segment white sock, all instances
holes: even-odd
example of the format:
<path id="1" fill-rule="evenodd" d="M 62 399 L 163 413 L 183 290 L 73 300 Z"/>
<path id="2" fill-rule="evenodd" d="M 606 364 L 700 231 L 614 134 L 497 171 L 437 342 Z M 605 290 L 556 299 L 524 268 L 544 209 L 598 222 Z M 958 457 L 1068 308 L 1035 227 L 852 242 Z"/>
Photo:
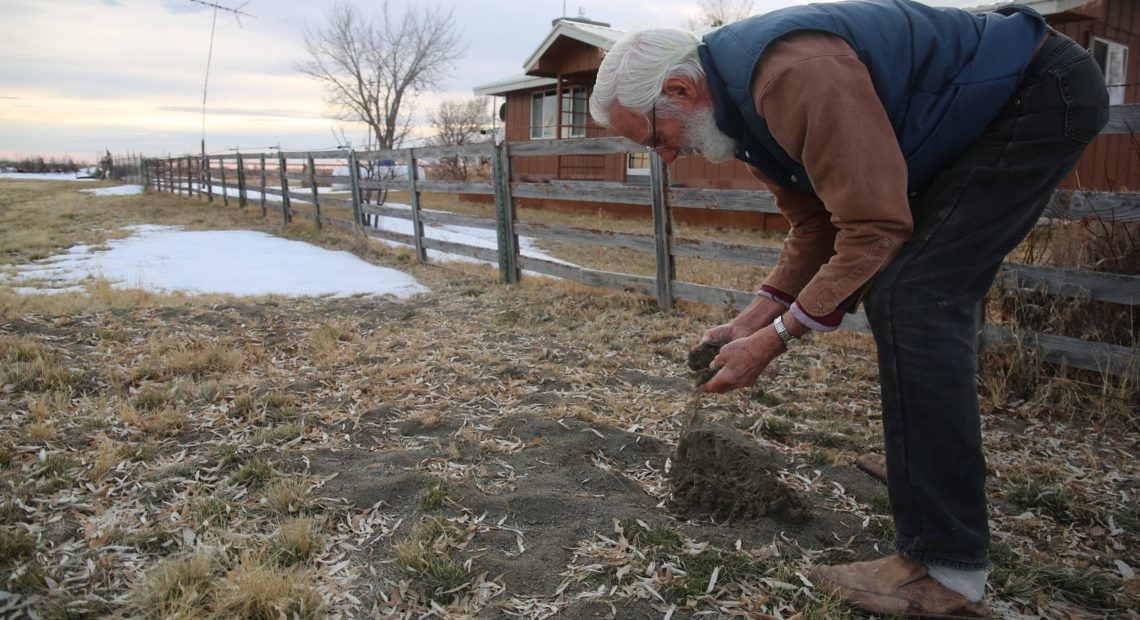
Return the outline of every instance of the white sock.
<path id="1" fill-rule="evenodd" d="M 988 572 L 984 569 L 970 570 L 964 570 L 932 565 L 927 565 L 929 576 L 947 588 L 960 594 L 968 600 L 975 603 L 981 601 L 984 595 Z"/>

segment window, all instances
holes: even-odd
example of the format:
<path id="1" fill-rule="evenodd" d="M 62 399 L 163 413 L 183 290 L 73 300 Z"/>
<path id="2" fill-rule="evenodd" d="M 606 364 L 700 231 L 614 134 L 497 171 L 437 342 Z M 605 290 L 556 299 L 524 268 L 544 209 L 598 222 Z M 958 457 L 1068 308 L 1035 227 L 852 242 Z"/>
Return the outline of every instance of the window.
<path id="1" fill-rule="evenodd" d="M 531 132 L 530 139 L 550 139 L 556 137 L 556 128 L 555 124 L 556 112 L 556 95 L 554 91 L 542 93 L 535 93 L 532 97 Z"/>
<path id="2" fill-rule="evenodd" d="M 562 94 L 561 137 L 585 137 L 588 116 L 587 91 L 585 87 L 577 86 L 564 89 Z M 531 128 L 530 135 L 531 139 L 552 139 L 558 137 L 558 129 L 556 122 L 558 112 L 556 91 L 545 91 L 532 95 Z"/>
<path id="3" fill-rule="evenodd" d="M 573 87 L 563 91 L 562 137 L 585 137 L 587 122 L 587 101 L 586 87 Z"/>
<path id="4" fill-rule="evenodd" d="M 1094 58 L 1104 73 L 1106 84 L 1108 84 L 1109 99 L 1110 105 L 1120 105 L 1124 103 L 1127 78 L 1128 47 L 1124 45 L 1093 36 L 1091 48 Z"/>
<path id="5" fill-rule="evenodd" d="M 646 150 L 627 153 L 627 176 L 641 176 L 650 174 L 650 153 Z"/>

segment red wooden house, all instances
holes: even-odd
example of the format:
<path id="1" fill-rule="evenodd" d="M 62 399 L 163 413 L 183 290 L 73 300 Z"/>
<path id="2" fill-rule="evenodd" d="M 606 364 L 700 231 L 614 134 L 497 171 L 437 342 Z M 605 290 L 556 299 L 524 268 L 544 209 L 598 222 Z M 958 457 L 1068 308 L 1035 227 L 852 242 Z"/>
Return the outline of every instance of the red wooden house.
<path id="1" fill-rule="evenodd" d="M 1047 17 L 1052 26 L 1091 51 L 1105 73 L 1111 105 L 1140 104 L 1140 3 L 1135 0 L 1050 0 L 1046 2 L 1030 2 Z M 1074 172 L 1061 184 L 1064 189 L 1089 189 L 1107 191 L 1140 191 L 1140 127 L 1134 127 L 1132 135 L 1102 135 L 1095 140 Z"/>
<path id="2" fill-rule="evenodd" d="M 614 134 L 594 124 L 589 116 L 587 103 L 602 56 L 623 33 L 603 23 L 581 18 L 554 19 L 552 28 L 532 55 L 524 61 L 522 74 L 476 87 L 475 94 L 496 97 L 508 142 L 609 136 Z M 1054 27 L 1091 49 L 1105 71 L 1114 104 L 1140 102 L 1140 3 L 1135 0 L 1022 0 L 1044 14 Z M 648 154 L 641 153 L 574 156 L 518 157 L 512 163 L 515 180 L 529 182 L 568 180 L 643 183 L 648 174 Z M 1140 189 L 1140 144 L 1134 136 L 1099 136 L 1078 168 L 1062 187 L 1115 191 Z M 681 158 L 669 166 L 673 185 L 705 189 L 762 189 L 740 162 L 710 164 L 698 155 Z M 717 213 L 715 223 L 777 229 L 785 227 L 782 218 L 761 213 Z M 674 213 L 678 220 L 707 220 L 709 212 L 680 212 Z M 522 200 L 523 205 L 574 209 L 573 203 L 543 204 L 537 200 Z M 608 210 L 640 212 L 644 209 L 615 206 Z M 599 203 L 583 203 L 580 208 L 596 211 Z"/>

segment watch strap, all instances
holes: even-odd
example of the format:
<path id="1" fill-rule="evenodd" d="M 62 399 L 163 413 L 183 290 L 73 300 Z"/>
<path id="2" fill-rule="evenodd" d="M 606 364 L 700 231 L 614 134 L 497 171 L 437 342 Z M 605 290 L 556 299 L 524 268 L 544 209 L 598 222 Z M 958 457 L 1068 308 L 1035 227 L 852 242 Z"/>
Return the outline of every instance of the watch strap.
<path id="1" fill-rule="evenodd" d="M 783 321 L 782 314 L 773 321 L 773 326 L 779 337 L 780 337 L 786 348 L 790 348 L 793 343 L 797 338 L 786 327 Z"/>

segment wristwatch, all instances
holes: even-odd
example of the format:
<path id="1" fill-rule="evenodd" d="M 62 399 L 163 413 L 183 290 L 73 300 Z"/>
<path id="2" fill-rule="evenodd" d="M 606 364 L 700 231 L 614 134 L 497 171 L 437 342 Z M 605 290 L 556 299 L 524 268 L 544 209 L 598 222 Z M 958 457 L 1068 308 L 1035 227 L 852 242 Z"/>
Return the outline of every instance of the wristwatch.
<path id="1" fill-rule="evenodd" d="M 785 346 L 785 347 L 790 349 L 792 345 L 797 339 L 786 327 L 783 321 L 782 315 L 776 317 L 772 324 Z"/>

